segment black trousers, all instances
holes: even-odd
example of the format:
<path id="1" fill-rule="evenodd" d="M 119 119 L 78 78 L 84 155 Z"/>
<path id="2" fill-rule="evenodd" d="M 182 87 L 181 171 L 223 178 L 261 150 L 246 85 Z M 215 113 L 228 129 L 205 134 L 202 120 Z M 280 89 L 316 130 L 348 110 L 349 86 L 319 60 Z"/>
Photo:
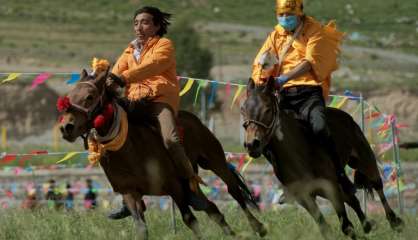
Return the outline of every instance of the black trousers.
<path id="1" fill-rule="evenodd" d="M 325 148 L 332 160 L 336 169 L 338 177 L 343 176 L 345 172 L 338 153 L 334 139 L 333 139 L 329 128 L 327 124 L 326 108 L 325 101 L 323 97 L 322 88 L 319 86 L 298 86 L 282 89 L 280 92 L 280 109 L 287 111 L 292 111 L 296 114 L 297 118 L 301 119 L 308 123 L 314 136 L 319 142 Z"/>
<path id="2" fill-rule="evenodd" d="M 330 138 L 331 136 L 326 120 L 326 107 L 322 92 L 322 88 L 319 86 L 299 86 L 282 89 L 280 92 L 280 109 L 288 111 L 292 111 L 301 119 L 308 123 L 314 135 L 321 140 L 325 140 L 325 138 Z"/>

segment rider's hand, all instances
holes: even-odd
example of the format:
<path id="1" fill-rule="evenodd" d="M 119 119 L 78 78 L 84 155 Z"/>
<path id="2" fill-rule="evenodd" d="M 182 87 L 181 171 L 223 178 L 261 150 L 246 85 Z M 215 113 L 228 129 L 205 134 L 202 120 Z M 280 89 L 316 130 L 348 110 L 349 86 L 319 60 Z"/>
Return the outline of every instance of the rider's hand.
<path id="1" fill-rule="evenodd" d="M 286 82 L 290 80 L 289 77 L 286 76 L 286 75 L 282 75 L 278 77 L 275 77 L 275 81 L 276 85 L 283 86 Z"/>

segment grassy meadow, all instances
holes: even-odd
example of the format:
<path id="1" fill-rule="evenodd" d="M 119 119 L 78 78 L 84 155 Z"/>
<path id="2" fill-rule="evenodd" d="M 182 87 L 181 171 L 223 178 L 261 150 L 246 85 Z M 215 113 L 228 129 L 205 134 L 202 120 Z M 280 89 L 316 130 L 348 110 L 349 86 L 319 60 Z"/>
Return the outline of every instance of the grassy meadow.
<path id="1" fill-rule="evenodd" d="M 106 212 L 101 211 L 83 212 L 74 212 L 66 213 L 43 209 L 32 212 L 13 209 L 0 212 L 0 239 L 20 240 L 47 239 L 71 240 L 76 239 L 134 239 L 135 231 L 133 222 L 130 218 L 117 221 L 111 221 L 106 218 Z M 315 223 L 305 211 L 294 207 L 290 207 L 273 211 L 266 211 L 256 215 L 267 226 L 269 233 L 264 239 L 281 239 L 285 240 L 302 239 L 313 240 L 322 238 Z M 224 209 L 226 219 L 236 233 L 235 237 L 224 236 L 219 227 L 215 224 L 203 213 L 197 213 L 204 239 L 262 239 L 253 233 L 243 213 L 235 208 Z M 150 240 L 165 239 L 163 240 L 173 239 L 177 240 L 194 239 L 192 232 L 182 223 L 178 210 L 176 215 L 177 227 L 177 234 L 174 234 L 171 225 L 171 215 L 169 211 L 159 211 L 151 209 L 145 214 L 149 229 Z M 414 216 L 403 216 L 406 223 L 404 231 L 400 233 L 392 231 L 383 216 L 370 216 L 376 223 L 376 227 L 371 233 L 366 235 L 362 232 L 358 220 L 350 213 L 350 218 L 355 226 L 356 232 L 360 239 L 379 240 L 406 239 L 415 239 L 418 234 L 418 218 Z M 325 217 L 331 226 L 335 239 L 348 239 L 339 230 L 339 225 L 336 215 L 330 214 Z"/>

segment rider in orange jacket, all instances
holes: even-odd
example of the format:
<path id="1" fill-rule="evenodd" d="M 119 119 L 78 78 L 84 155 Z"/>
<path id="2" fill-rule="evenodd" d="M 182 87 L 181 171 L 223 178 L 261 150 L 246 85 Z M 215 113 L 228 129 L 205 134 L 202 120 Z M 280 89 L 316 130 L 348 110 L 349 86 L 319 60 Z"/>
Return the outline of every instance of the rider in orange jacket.
<path id="1" fill-rule="evenodd" d="M 355 188 L 346 175 L 338 154 L 335 143 L 326 122 L 325 100 L 328 96 L 331 73 L 338 68 L 337 59 L 341 42 L 344 34 L 336 30 L 333 21 L 324 27 L 314 18 L 307 16 L 303 13 L 303 0 L 276 0 L 276 12 L 278 24 L 268 37 L 254 60 L 252 77 L 256 84 L 261 85 L 273 77 L 277 89 L 279 89 L 280 107 L 294 112 L 309 125 L 313 133 L 329 154 L 334 163 L 339 181 L 346 191 L 354 192 Z"/>
<path id="2" fill-rule="evenodd" d="M 179 83 L 176 77 L 176 64 L 174 47 L 172 42 L 168 39 L 163 37 L 167 32 L 169 21 L 171 14 L 165 13 L 154 7 L 143 7 L 135 12 L 133 20 L 133 26 L 136 37 L 128 46 L 117 61 L 112 70 L 112 74 L 123 81 L 126 85 L 126 90 L 125 94 L 130 105 L 135 105 L 135 102 L 142 100 L 147 100 L 146 108 L 132 110 L 135 111 L 141 111 L 145 109 L 145 114 L 149 115 L 158 121 L 164 145 L 168 151 L 180 176 L 184 177 L 189 183 L 190 190 L 188 194 L 189 201 L 192 206 L 197 209 L 205 207 L 206 201 L 198 196 L 198 183 L 202 181 L 195 173 L 191 162 L 185 153 L 181 140 L 177 131 L 176 118 L 180 100 L 179 91 Z M 120 211 L 112 214 L 109 217 L 113 219 L 119 219 L 130 215 L 128 208 L 124 206 Z"/>

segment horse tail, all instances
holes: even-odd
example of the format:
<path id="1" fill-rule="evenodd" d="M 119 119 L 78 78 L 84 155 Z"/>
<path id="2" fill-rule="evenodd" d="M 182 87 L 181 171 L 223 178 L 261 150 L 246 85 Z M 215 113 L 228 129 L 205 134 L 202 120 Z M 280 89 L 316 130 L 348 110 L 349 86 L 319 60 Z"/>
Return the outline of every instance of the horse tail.
<path id="1" fill-rule="evenodd" d="M 366 175 L 357 170 L 356 170 L 354 174 L 354 183 L 357 188 L 362 189 L 363 189 L 374 198 L 373 188 L 374 188 L 376 184 L 369 179 Z"/>
<path id="2" fill-rule="evenodd" d="M 258 205 L 251 191 L 249 190 L 244 178 L 236 169 L 235 166 L 230 163 L 227 163 L 228 167 L 228 168 L 235 177 L 238 182 L 239 187 L 244 197 L 246 202 L 252 207 L 258 210 L 260 210 Z"/>

